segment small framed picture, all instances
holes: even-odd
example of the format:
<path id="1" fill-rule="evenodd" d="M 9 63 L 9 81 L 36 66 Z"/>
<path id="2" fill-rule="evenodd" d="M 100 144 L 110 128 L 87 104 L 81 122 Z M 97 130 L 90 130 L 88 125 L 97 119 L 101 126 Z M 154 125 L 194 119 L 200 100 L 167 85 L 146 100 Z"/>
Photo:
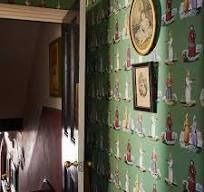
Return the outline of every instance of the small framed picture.
<path id="1" fill-rule="evenodd" d="M 60 97 L 61 95 L 61 72 L 62 68 L 61 61 L 61 38 L 57 38 L 57 39 L 51 42 L 49 46 L 49 88 L 50 96 L 56 97 Z"/>
<path id="2" fill-rule="evenodd" d="M 134 64 L 132 69 L 133 83 L 133 91 L 134 107 L 136 110 L 140 110 L 144 111 L 153 112 L 155 113 L 157 110 L 157 89 L 158 63 L 151 62 L 147 62 L 147 63 L 138 64 Z"/>

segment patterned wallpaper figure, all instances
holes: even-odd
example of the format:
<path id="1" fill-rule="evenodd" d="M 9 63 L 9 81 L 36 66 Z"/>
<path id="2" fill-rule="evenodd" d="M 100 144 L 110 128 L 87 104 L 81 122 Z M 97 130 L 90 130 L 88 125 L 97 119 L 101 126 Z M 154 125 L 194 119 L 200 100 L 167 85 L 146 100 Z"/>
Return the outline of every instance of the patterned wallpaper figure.
<path id="1" fill-rule="evenodd" d="M 188 174 L 188 188 L 189 192 L 195 192 L 196 190 L 196 173 L 197 175 L 196 170 L 194 163 L 195 162 L 191 160 L 190 162 Z"/>
<path id="2" fill-rule="evenodd" d="M 164 15 L 163 13 L 162 20 L 162 24 L 165 25 L 172 24 L 170 23 L 174 22 L 177 11 L 177 8 L 173 8 L 173 0 L 166 0 L 166 11 Z"/>
<path id="3" fill-rule="evenodd" d="M 195 25 L 190 25 L 188 33 L 188 47 L 187 49 L 183 51 L 182 56 L 183 54 L 183 61 L 186 62 L 193 62 L 199 59 L 201 53 L 202 47 L 202 45 L 200 44 L 196 44 L 196 39 L 197 37 L 196 32 L 194 26 Z"/>
<path id="4" fill-rule="evenodd" d="M 174 84 L 173 79 L 171 73 L 172 72 L 168 72 L 168 75 L 165 83 L 166 85 L 166 90 L 164 99 L 166 103 L 166 104 L 171 105 L 175 105 L 177 101 L 177 97 L 175 93 L 173 91 L 173 82 Z"/>
<path id="5" fill-rule="evenodd" d="M 165 182 L 169 185 L 175 185 L 176 186 L 177 185 L 174 180 L 174 172 L 173 171 L 174 161 L 170 152 L 169 157 L 169 158 L 167 162 L 168 164 L 168 177 L 165 178 Z"/>
<path id="6" fill-rule="evenodd" d="M 127 107 L 126 107 L 124 115 L 123 126 L 123 130 L 127 132 L 130 132 L 130 119 Z"/>
<path id="7" fill-rule="evenodd" d="M 119 24 L 118 20 L 116 20 L 115 27 L 115 31 L 114 35 L 113 40 L 114 43 L 118 43 L 120 40 L 120 35 L 121 37 L 119 29 Z"/>
<path id="8" fill-rule="evenodd" d="M 132 63 L 131 54 L 131 50 L 129 46 L 127 49 L 127 53 L 125 65 L 125 70 L 127 70 L 127 71 L 132 69 Z"/>
<path id="9" fill-rule="evenodd" d="M 119 89 L 120 86 L 118 78 L 115 82 L 114 89 L 114 98 L 116 101 L 120 101 L 121 97 L 120 88 Z"/>
<path id="10" fill-rule="evenodd" d="M 130 142 L 130 141 L 129 139 L 127 145 L 126 150 L 126 154 L 124 155 L 124 159 L 127 164 L 129 165 L 133 165 L 134 163 L 134 158 L 132 154 L 132 146 Z"/>
<path id="11" fill-rule="evenodd" d="M 139 169 L 140 171 L 145 172 L 146 170 L 145 166 L 144 165 L 144 155 L 145 153 L 143 149 L 142 148 L 141 146 L 139 149 L 139 154 L 138 165 L 136 165 Z"/>
<path id="12" fill-rule="evenodd" d="M 167 116 L 166 123 L 166 130 L 163 134 L 162 132 L 162 139 L 163 143 L 167 144 L 168 145 L 174 145 L 176 142 L 178 137 L 177 133 L 173 131 L 173 122 L 171 113 L 169 112 Z"/>
<path id="13" fill-rule="evenodd" d="M 198 146 L 198 133 L 197 124 L 196 117 L 194 114 L 193 118 L 193 122 L 191 128 L 191 142 L 190 142 L 193 146 L 193 147 L 197 148 Z"/>
<path id="14" fill-rule="evenodd" d="M 185 147 L 189 145 L 190 137 L 191 124 L 190 121 L 188 112 L 185 116 L 185 120 L 183 125 L 183 129 L 180 135 L 180 140 L 181 146 Z"/>
<path id="15" fill-rule="evenodd" d="M 116 166 L 114 177 L 114 183 L 117 189 L 121 189 L 121 185 L 120 176 L 120 172 L 118 167 L 118 163 Z"/>
<path id="16" fill-rule="evenodd" d="M 156 115 L 152 115 L 151 118 L 151 124 L 150 129 L 148 135 L 148 137 L 152 139 L 154 141 L 158 141 L 159 139 L 159 138 L 156 133 L 157 119 L 158 121 L 157 117 L 154 116 Z"/>
<path id="17" fill-rule="evenodd" d="M 160 170 L 158 164 L 158 157 L 156 152 L 155 149 L 154 149 L 151 156 L 150 166 L 149 171 L 151 175 L 155 178 L 156 178 L 156 179 L 161 177 Z"/>
<path id="18" fill-rule="evenodd" d="M 136 132 L 137 133 L 139 137 L 144 137 L 145 135 L 143 128 L 143 117 L 142 113 L 139 113 L 137 117 L 137 121 Z"/>
<path id="19" fill-rule="evenodd" d="M 197 172 L 194 161 L 192 160 L 190 160 L 190 164 L 188 170 L 188 176 L 187 180 L 184 180 L 183 182 L 185 189 L 186 187 L 185 191 L 187 189 L 188 192 L 203 192 L 203 190 L 204 190 L 202 185 L 201 184 L 197 182 Z"/>
<path id="20" fill-rule="evenodd" d="M 203 108 L 204 106 L 204 88 L 202 88 L 199 99 L 200 99 L 200 104 Z"/>
<path id="21" fill-rule="evenodd" d="M 137 174 L 135 184 L 133 188 L 133 192 L 145 192 L 143 186 L 143 184 L 140 180 L 138 176 Z"/>
<path id="22" fill-rule="evenodd" d="M 129 180 L 128 171 L 126 171 L 125 178 L 125 185 L 124 192 L 129 192 Z"/>
<path id="23" fill-rule="evenodd" d="M 180 143 L 182 148 L 185 148 L 191 151 L 191 152 L 195 152 L 198 153 L 202 151 L 203 145 L 203 136 L 201 132 L 198 128 L 196 116 L 194 114 L 192 124 L 190 123 L 189 116 L 190 115 L 186 114 L 186 118 L 184 123 L 184 127 L 183 130 L 180 135 Z"/>
<path id="24" fill-rule="evenodd" d="M 130 83 L 126 80 L 125 84 L 125 88 L 124 99 L 125 100 L 129 102 L 131 101 L 131 99 L 129 95 L 129 85 Z"/>
<path id="25" fill-rule="evenodd" d="M 168 21 L 172 19 L 172 11 L 171 13 L 172 7 L 172 0 L 166 0 L 166 21 Z"/>
<path id="26" fill-rule="evenodd" d="M 175 63 L 177 60 L 174 50 L 174 43 L 173 36 L 171 31 L 170 30 L 168 34 L 169 38 L 167 44 L 168 50 L 167 54 L 167 58 L 166 58 L 165 62 L 167 65 L 171 65 L 175 64 Z"/>
<path id="27" fill-rule="evenodd" d="M 117 136 L 117 139 L 115 143 L 116 147 L 116 151 L 115 158 L 117 159 L 121 159 L 120 150 L 120 145 L 119 136 Z"/>
<path id="28" fill-rule="evenodd" d="M 118 108 L 116 108 L 114 118 L 114 129 L 119 130 L 120 129 L 120 125 L 119 112 Z"/>
<path id="29" fill-rule="evenodd" d="M 184 106 L 189 107 L 191 107 L 195 105 L 196 103 L 196 101 L 194 100 L 192 100 L 192 88 L 193 80 L 190 75 L 190 71 L 188 70 L 187 69 L 185 80 L 185 87 L 184 100 L 181 100 L 181 102 Z"/>
<path id="30" fill-rule="evenodd" d="M 153 184 L 153 187 L 152 192 L 157 192 L 156 185 L 157 184 Z"/>
<path id="31" fill-rule="evenodd" d="M 199 14 L 202 8 L 203 4 L 203 0 L 182 0 L 181 5 L 180 3 L 180 8 L 179 12 L 180 14 L 180 18 L 182 19 L 186 18 L 190 16 L 194 16 Z"/>
<path id="32" fill-rule="evenodd" d="M 115 55 L 116 64 L 115 68 L 115 72 L 117 72 L 121 70 L 120 63 L 120 56 L 118 50 L 117 51 Z"/>
<path id="33" fill-rule="evenodd" d="M 124 20 L 124 24 L 122 25 L 124 25 L 122 31 L 122 39 L 124 40 L 128 39 L 129 35 L 129 19 L 128 15 L 126 15 Z M 127 1 L 129 0 L 125 0 Z"/>

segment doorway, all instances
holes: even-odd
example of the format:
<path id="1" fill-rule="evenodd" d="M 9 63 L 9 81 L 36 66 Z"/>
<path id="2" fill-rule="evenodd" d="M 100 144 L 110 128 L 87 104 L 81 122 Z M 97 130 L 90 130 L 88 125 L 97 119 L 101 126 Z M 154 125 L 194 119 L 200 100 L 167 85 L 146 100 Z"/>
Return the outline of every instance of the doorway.
<path id="1" fill-rule="evenodd" d="M 4 70 L 1 70 L 2 75 L 0 85 L 4 91 L 4 93 L 1 97 L 0 101 L 3 107 L 0 112 L 1 118 L 6 118 L 23 117 L 24 121 L 24 128 L 20 133 L 21 141 L 24 145 L 25 165 L 23 169 L 19 172 L 19 176 L 22 181 L 19 181 L 19 189 L 16 191 L 33 191 L 40 187 L 39 180 L 43 182 L 45 175 L 49 181 L 49 176 L 46 176 L 46 173 L 41 173 L 42 177 L 37 180 L 32 182 L 32 177 L 39 171 L 32 168 L 38 163 L 34 162 L 35 150 L 38 144 L 37 141 L 45 139 L 38 133 L 39 123 L 43 106 L 50 108 L 54 107 L 58 111 L 62 111 L 62 101 L 60 97 L 54 98 L 49 97 L 49 43 L 53 40 L 61 36 L 62 32 L 61 24 L 42 23 L 14 20 L 2 19 L 0 22 L 0 28 L 2 27 L 0 38 L 2 38 L 2 63 L 4 63 Z M 63 185 L 63 179 L 60 187 L 55 191 L 62 191 Z M 60 162 L 62 165 L 61 174 L 63 178 L 63 162 Z M 45 161 L 50 161 L 49 157 L 46 157 Z M 51 142 L 55 142 L 55 139 L 48 141 Z M 22 183 L 26 183 L 23 187 Z M 29 179 L 26 181 L 26 176 Z"/>

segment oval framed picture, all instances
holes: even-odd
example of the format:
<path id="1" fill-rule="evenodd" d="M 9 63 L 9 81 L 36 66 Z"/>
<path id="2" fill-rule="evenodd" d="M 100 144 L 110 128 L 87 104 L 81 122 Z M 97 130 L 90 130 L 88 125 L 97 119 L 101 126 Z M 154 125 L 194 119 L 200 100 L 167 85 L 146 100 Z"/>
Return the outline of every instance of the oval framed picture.
<path id="1" fill-rule="evenodd" d="M 130 12 L 129 23 L 130 34 L 132 43 L 138 53 L 142 55 L 146 55 L 152 51 L 156 44 L 157 36 L 157 29 L 158 25 L 157 21 L 155 3 L 154 5 L 154 0 L 133 0 Z"/>

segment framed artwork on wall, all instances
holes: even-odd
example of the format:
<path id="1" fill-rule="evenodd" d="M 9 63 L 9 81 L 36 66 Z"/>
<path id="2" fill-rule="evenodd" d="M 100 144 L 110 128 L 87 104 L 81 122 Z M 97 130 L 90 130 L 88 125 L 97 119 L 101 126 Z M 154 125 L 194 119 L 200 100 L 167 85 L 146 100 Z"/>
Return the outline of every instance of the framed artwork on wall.
<path id="1" fill-rule="evenodd" d="M 56 39 L 50 43 L 49 48 L 49 92 L 50 96 L 56 97 L 60 97 L 61 95 L 61 38 L 58 38 Z"/>
<path id="2" fill-rule="evenodd" d="M 133 65 L 132 71 L 133 81 L 133 90 L 134 108 L 137 110 L 147 111 L 152 112 L 156 112 L 157 96 L 157 83 L 158 67 L 157 63 L 149 62 L 146 63 L 138 64 Z"/>
<path id="3" fill-rule="evenodd" d="M 156 5 L 153 3 L 156 1 L 150 0 L 133 0 L 130 13 L 129 22 L 129 27 L 131 40 L 133 45 L 137 52 L 141 55 L 146 55 L 152 51 L 156 44 L 156 42 L 158 35 L 159 26 L 157 16 Z"/>

